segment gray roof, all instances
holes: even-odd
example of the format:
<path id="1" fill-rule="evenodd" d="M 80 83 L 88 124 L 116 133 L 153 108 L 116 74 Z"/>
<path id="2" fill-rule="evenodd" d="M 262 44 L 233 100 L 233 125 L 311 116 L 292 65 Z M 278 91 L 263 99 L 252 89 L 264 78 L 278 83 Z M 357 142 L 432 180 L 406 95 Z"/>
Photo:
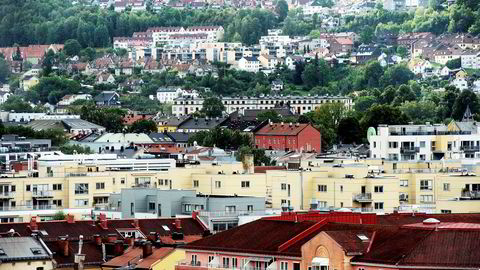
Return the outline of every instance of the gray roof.
<path id="1" fill-rule="evenodd" d="M 167 135 L 175 142 L 179 143 L 188 142 L 189 137 L 189 133 L 179 132 L 167 132 Z"/>
<path id="2" fill-rule="evenodd" d="M 94 100 L 97 102 L 109 102 L 112 98 L 113 96 L 118 95 L 115 91 L 104 91 L 94 97 Z"/>
<path id="3" fill-rule="evenodd" d="M 149 136 L 151 140 L 155 143 L 173 143 L 172 137 L 171 139 L 166 133 L 150 133 Z"/>
<path id="4" fill-rule="evenodd" d="M 32 237 L 6 237 L 4 238 L 0 238 L 0 261 L 4 262 L 7 261 L 21 261 L 42 260 L 46 260 L 51 259 L 51 253 L 49 249 L 38 240 Z"/>
<path id="5" fill-rule="evenodd" d="M 181 129 L 211 129 L 216 127 L 220 125 L 228 119 L 228 118 L 223 117 L 218 119 L 212 118 L 192 118 L 188 120 L 181 124 L 178 128 Z"/>
<path id="6" fill-rule="evenodd" d="M 81 129 L 88 130 L 86 129 L 97 130 L 104 130 L 105 128 L 99 125 L 80 119 L 64 119 L 60 120 L 34 120 L 26 125 L 37 131 L 50 129 L 57 128 L 66 130 L 77 129 Z"/>

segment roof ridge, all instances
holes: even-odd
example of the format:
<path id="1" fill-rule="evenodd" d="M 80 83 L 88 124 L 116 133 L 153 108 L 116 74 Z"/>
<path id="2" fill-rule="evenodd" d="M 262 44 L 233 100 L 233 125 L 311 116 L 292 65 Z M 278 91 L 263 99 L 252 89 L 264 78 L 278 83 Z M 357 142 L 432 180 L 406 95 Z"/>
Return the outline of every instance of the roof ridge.
<path id="1" fill-rule="evenodd" d="M 284 251 L 294 244 L 303 239 L 311 233 L 325 225 L 327 222 L 327 218 L 325 218 L 320 221 L 317 222 L 308 228 L 298 234 L 294 237 L 289 240 L 278 247 L 278 251 L 280 252 Z"/>

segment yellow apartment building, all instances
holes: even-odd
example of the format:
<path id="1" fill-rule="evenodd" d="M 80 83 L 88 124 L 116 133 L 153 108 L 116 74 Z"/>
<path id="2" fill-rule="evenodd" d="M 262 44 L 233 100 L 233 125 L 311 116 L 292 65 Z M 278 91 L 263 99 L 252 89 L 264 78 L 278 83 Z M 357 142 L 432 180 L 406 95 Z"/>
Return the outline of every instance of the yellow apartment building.
<path id="1" fill-rule="evenodd" d="M 267 206 L 277 209 L 290 207 L 294 210 L 308 210 L 312 208 L 322 210 L 349 208 L 359 211 L 392 212 L 396 210 L 403 211 L 423 211 L 452 213 L 480 211 L 480 178 L 477 166 L 470 166 L 468 172 L 461 160 L 421 162 L 399 162 L 376 160 L 337 160 L 327 163 L 316 160 L 302 160 L 303 170 L 268 170 L 264 173 L 254 173 L 250 167 L 245 173 L 243 164 L 239 162 L 218 165 L 206 164 L 160 170 L 111 170 L 105 165 L 97 166 L 81 164 L 38 168 L 38 177 L 0 178 L 0 207 L 3 211 L 0 222 L 12 222 L 16 216 L 31 216 L 36 214 L 31 210 L 48 209 L 84 209 L 96 206 L 109 206 L 109 196 L 113 193 L 120 193 L 122 188 L 141 187 L 149 187 L 161 189 L 193 189 L 202 194 L 251 196 L 266 197 Z M 25 212 L 12 214 L 16 210 Z"/>

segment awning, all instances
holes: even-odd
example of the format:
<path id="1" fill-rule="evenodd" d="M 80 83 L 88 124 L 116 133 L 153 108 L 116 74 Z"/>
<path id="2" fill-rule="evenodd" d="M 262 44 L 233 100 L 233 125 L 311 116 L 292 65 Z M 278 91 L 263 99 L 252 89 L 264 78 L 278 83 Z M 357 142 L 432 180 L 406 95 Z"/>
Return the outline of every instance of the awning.
<path id="1" fill-rule="evenodd" d="M 328 266 L 329 264 L 329 260 L 328 258 L 314 257 L 312 261 L 312 265 L 323 266 Z"/>

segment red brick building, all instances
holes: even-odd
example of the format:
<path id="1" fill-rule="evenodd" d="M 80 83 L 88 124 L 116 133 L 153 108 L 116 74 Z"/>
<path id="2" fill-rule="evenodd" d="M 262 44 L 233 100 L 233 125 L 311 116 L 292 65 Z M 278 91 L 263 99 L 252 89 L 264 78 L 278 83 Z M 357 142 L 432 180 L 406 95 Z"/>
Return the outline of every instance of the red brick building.
<path id="1" fill-rule="evenodd" d="M 254 132 L 255 142 L 256 148 L 286 151 L 321 152 L 321 133 L 310 124 L 276 123 L 268 123 Z"/>

